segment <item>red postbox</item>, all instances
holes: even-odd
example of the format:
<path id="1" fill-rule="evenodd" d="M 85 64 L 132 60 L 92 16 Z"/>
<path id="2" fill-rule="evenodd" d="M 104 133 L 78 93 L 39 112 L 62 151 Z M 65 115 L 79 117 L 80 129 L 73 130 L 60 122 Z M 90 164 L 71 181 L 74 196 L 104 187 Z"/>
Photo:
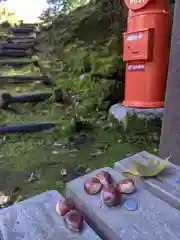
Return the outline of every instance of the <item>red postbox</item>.
<path id="1" fill-rule="evenodd" d="M 127 27 L 127 31 L 124 35 L 124 48 L 123 59 L 126 63 L 125 95 L 125 98 L 122 105 L 131 107 L 148 108 L 160 108 L 164 106 L 164 102 L 168 67 L 169 51 L 169 44 L 171 24 L 171 19 L 169 9 L 168 0 L 124 0 L 129 10 Z"/>

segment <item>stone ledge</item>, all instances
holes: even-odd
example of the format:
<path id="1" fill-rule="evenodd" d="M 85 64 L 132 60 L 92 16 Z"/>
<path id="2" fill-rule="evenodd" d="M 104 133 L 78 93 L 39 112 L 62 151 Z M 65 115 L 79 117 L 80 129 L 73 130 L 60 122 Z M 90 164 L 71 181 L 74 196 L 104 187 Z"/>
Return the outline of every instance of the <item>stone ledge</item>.
<path id="1" fill-rule="evenodd" d="M 180 183 L 176 182 L 178 177 L 180 178 L 180 167 L 176 166 L 169 162 L 166 168 L 163 172 L 159 174 L 156 179 L 144 179 L 143 181 L 147 189 L 153 193 L 156 196 L 166 201 L 175 207 L 179 208 L 180 210 Z M 114 168 L 116 171 L 121 172 L 126 169 L 131 167 L 132 160 L 136 160 L 147 165 L 148 161 L 148 159 L 152 158 L 155 159 L 161 163 L 162 159 L 158 157 L 147 152 L 143 151 L 143 152 L 138 153 L 127 158 L 119 161 L 115 163 Z"/>
<path id="2" fill-rule="evenodd" d="M 36 240 L 42 239 L 51 240 L 67 240 L 71 239 L 86 240 L 101 240 L 92 229 L 86 224 L 85 225 L 82 233 L 75 233 L 71 231 L 65 226 L 63 218 L 56 213 L 56 202 L 64 198 L 56 191 L 49 191 L 44 193 L 28 199 L 17 204 L 11 206 L 0 211 L 0 232 L 2 235 L 2 239 L 7 240 L 12 239 L 27 240 L 31 239 Z M 0 237 L 1 240 L 1 234 Z"/>
<path id="3" fill-rule="evenodd" d="M 77 207 L 85 216 L 90 226 L 93 226 L 96 232 L 98 232 L 103 240 L 130 240 L 134 239 L 149 240 L 167 240 L 171 239 L 176 240 L 180 239 L 180 230 L 179 226 L 180 212 L 169 205 L 169 204 L 154 196 L 142 186 L 138 188 L 137 192 L 130 196 L 123 196 L 122 202 L 127 199 L 133 199 L 138 202 L 139 206 L 138 210 L 134 212 L 128 212 L 123 205 L 118 207 L 112 208 L 101 207 L 100 198 L 99 194 L 92 196 L 88 195 L 84 190 L 84 182 L 103 169 L 99 169 L 75 180 L 67 184 L 66 189 L 66 195 L 72 199 Z M 110 168 L 103 168 L 110 172 L 116 182 L 125 178 L 122 174 Z"/>

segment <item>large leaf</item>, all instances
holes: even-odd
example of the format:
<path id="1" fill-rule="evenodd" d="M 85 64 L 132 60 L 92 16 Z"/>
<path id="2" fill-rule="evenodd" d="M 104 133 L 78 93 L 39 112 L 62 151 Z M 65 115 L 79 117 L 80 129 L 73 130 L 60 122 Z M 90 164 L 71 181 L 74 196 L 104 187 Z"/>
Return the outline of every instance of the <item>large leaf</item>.
<path id="1" fill-rule="evenodd" d="M 150 177 L 148 176 L 153 176 L 155 171 L 153 171 L 150 167 L 143 164 L 137 161 L 134 161 L 133 164 L 135 168 L 139 174 L 139 176 Z"/>
<path id="2" fill-rule="evenodd" d="M 161 164 L 158 165 L 157 168 L 156 174 L 159 174 L 164 168 L 165 170 L 165 166 L 166 167 L 168 162 L 171 155 L 170 156 L 162 161 Z"/>
<path id="3" fill-rule="evenodd" d="M 123 173 L 127 173 L 132 175 L 139 176 L 139 172 L 134 168 L 130 168 L 132 169 L 127 169 L 123 171 Z"/>
<path id="4" fill-rule="evenodd" d="M 154 159 L 149 159 L 148 164 L 146 165 L 135 160 L 132 163 L 133 166 L 132 169 L 127 169 L 122 172 L 127 173 L 134 175 L 144 177 L 153 177 L 159 174 L 166 166 L 170 157 L 169 155 L 169 157 L 165 159 L 160 163 Z"/>
<path id="5" fill-rule="evenodd" d="M 149 158 L 148 165 L 148 166 L 152 169 L 156 168 L 159 164 L 159 162 L 155 159 L 151 158 L 150 160 Z"/>

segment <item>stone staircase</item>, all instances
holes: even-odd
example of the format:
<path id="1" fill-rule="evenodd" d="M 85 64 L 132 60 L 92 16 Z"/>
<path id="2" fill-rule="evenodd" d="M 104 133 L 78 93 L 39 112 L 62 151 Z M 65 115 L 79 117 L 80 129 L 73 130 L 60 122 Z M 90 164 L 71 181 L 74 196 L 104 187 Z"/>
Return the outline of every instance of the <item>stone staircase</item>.
<path id="1" fill-rule="evenodd" d="M 102 205 L 99 194 L 93 195 L 88 195 L 84 189 L 84 182 L 93 177 L 102 170 L 108 171 L 113 178 L 114 183 L 131 176 L 123 175 L 123 170 L 130 166 L 131 162 L 135 160 L 146 163 L 153 158 L 161 162 L 161 159 L 146 152 L 141 152 L 115 163 L 113 169 L 108 167 L 96 170 L 85 175 L 66 184 L 66 197 L 72 200 L 76 208 L 84 216 L 84 227 L 82 232 L 78 233 L 70 231 L 63 220 L 56 212 L 56 202 L 64 198 L 56 191 L 49 191 L 4 209 L 0 213 L 0 229 L 2 229 L 2 220 L 7 215 L 13 217 L 15 224 L 17 220 L 22 233 L 27 235 L 32 232 L 32 228 L 36 229 L 31 236 L 31 238 L 26 237 L 17 239 L 42 239 L 55 240 L 62 239 L 67 240 L 71 239 L 98 240 L 161 240 L 180 240 L 180 229 L 179 225 L 180 215 L 179 195 L 180 191 L 180 168 L 168 162 L 166 169 L 156 178 L 148 179 L 141 179 L 137 177 L 133 177 L 136 185 L 136 190 L 133 194 L 127 195 L 122 195 L 121 204 L 116 207 L 106 207 Z M 25 216 L 27 216 L 26 227 L 22 228 L 25 220 Z M 8 216 L 7 226 L 12 225 Z M 132 203 L 136 203 L 136 207 L 132 206 Z M 6 238 L 7 240 L 12 238 Z"/>
<path id="2" fill-rule="evenodd" d="M 0 108 L 6 109 L 10 105 L 14 103 L 23 103 L 28 102 L 35 103 L 47 100 L 51 98 L 52 94 L 52 87 L 47 76 L 46 77 L 43 73 L 39 75 L 34 75 L 32 72 L 32 75 L 17 75 L 19 74 L 11 75 L 0 75 L 0 89 L 2 85 L 6 85 L 6 92 L 1 91 L 0 96 Z M 37 40 L 36 35 L 38 31 L 38 27 L 37 24 L 21 24 L 20 26 L 9 29 L 8 33 L 8 37 L 1 42 L 0 51 L 0 67 L 8 66 L 17 69 L 33 64 L 39 67 L 39 64 L 37 60 L 33 60 L 32 56 L 37 55 L 35 47 L 36 47 Z M 23 86 L 25 84 L 36 82 L 40 82 L 39 81 L 45 84 L 49 84 L 50 87 L 48 92 L 34 93 L 32 89 L 32 93 L 27 93 L 20 95 L 12 96 L 10 92 L 8 92 L 8 88 L 10 84 L 15 84 Z M 0 126 L 0 134 L 12 133 L 21 132 L 36 132 L 41 131 L 52 128 L 56 125 L 52 123 L 46 123 L 28 124 L 10 126 Z"/>

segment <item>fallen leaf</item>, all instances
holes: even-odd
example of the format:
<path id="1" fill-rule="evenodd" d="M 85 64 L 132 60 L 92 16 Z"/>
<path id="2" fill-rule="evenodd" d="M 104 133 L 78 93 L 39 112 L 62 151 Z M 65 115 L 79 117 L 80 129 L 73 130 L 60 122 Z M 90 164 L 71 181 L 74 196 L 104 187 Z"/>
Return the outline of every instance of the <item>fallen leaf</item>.
<path id="1" fill-rule="evenodd" d="M 165 170 L 165 166 L 166 167 L 170 157 L 172 156 L 170 154 L 170 156 L 162 161 L 157 167 L 157 169 L 156 174 L 160 173 L 164 168 Z"/>
<path id="2" fill-rule="evenodd" d="M 131 174 L 136 176 L 140 176 L 139 175 L 138 171 L 134 168 L 131 169 L 127 169 L 122 172 L 126 174 L 127 172 L 127 174 Z"/>
<path id="3" fill-rule="evenodd" d="M 137 161 L 136 160 L 132 162 L 133 167 L 131 169 L 127 169 L 122 172 L 127 173 L 134 175 L 144 177 L 154 177 L 160 173 L 166 166 L 170 157 L 169 155 L 169 157 L 165 159 L 160 163 L 157 160 L 153 159 L 149 159 L 149 161 L 147 165 L 144 164 Z"/>

